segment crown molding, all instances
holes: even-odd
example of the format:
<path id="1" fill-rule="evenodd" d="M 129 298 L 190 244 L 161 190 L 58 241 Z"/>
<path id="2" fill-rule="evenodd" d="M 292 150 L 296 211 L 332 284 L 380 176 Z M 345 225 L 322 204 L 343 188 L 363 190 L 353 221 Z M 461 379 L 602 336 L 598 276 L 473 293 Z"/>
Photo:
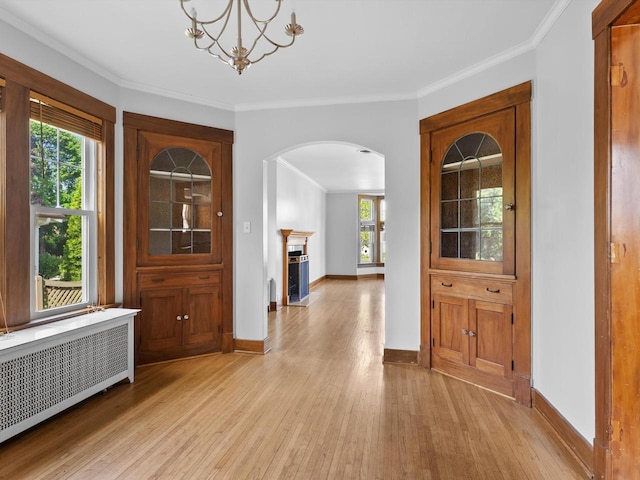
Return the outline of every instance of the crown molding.
<path id="1" fill-rule="evenodd" d="M 556 0 L 554 4 L 529 40 L 420 89 L 414 93 L 390 93 L 375 95 L 352 97 L 331 97 L 316 99 L 302 99 L 263 103 L 231 104 L 216 102 L 209 99 L 124 80 L 112 72 L 85 57 L 77 51 L 69 48 L 8 12 L 0 7 L 0 19 L 29 36 L 119 87 L 152 94 L 181 101 L 203 105 L 234 112 L 242 112 L 262 110 L 311 107 L 366 103 L 375 103 L 413 100 L 420 99 L 498 65 L 511 59 L 535 49 L 550 31 L 572 0 Z"/>
<path id="2" fill-rule="evenodd" d="M 108 81 L 119 86 L 121 81 L 119 77 L 109 70 L 90 60 L 77 51 L 66 46 L 5 10 L 0 7 L 0 19 L 9 25 L 22 32 L 29 37 L 48 47 L 66 57 L 75 63 L 87 69 Z"/>
<path id="3" fill-rule="evenodd" d="M 418 99 L 416 93 L 403 93 L 401 94 L 386 94 L 352 97 L 338 97 L 330 98 L 289 100 L 280 102 L 245 104 L 236 105 L 234 110 L 237 112 L 275 109 L 296 108 L 327 106 L 349 104 L 374 103 L 390 102 L 412 100 Z"/>
<path id="4" fill-rule="evenodd" d="M 234 106 L 231 104 L 216 102 L 209 99 L 175 91 L 147 85 L 135 82 L 121 80 L 118 84 L 121 88 L 157 95 L 162 97 L 215 108 L 228 111 L 234 111 Z"/>
<path id="5" fill-rule="evenodd" d="M 538 46 L 558 20 L 572 0 L 556 0 L 556 1 L 534 33 L 530 41 L 535 49 Z"/>
<path id="6" fill-rule="evenodd" d="M 328 192 L 326 188 L 321 185 L 315 180 L 310 177 L 292 165 L 283 158 L 279 156 L 275 158 L 277 162 L 282 165 L 297 175 L 303 178 L 318 188 L 324 193 Z"/>
<path id="7" fill-rule="evenodd" d="M 482 72 L 530 51 L 535 50 L 560 17 L 572 0 L 557 0 L 554 4 L 529 40 L 486 59 L 478 63 L 453 74 L 448 77 L 429 85 L 419 90 L 417 94 L 418 98 L 420 99 Z"/>

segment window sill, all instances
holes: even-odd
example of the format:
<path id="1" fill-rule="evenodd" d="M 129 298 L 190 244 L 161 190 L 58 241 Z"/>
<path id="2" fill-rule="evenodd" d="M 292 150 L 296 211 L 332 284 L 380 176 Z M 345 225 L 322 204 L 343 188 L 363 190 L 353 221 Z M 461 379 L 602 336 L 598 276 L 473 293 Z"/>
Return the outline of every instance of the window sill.
<path id="1" fill-rule="evenodd" d="M 40 326 L 68 319 L 76 317 L 98 311 L 101 311 L 110 308 L 116 308 L 122 306 L 118 302 L 117 304 L 113 304 L 98 306 L 93 306 L 59 314 L 35 319 L 23 324 L 10 326 L 8 327 L 8 331 L 11 332 L 23 330 Z"/>

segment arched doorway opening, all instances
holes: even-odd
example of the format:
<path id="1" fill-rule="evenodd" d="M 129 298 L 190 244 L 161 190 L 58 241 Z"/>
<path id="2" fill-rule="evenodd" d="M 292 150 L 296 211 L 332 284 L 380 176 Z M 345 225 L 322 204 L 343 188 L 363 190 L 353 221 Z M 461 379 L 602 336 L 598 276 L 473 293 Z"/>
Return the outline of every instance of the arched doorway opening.
<path id="1" fill-rule="evenodd" d="M 384 213 L 384 155 L 359 144 L 331 141 L 322 141 L 293 146 L 266 160 L 264 166 L 264 223 L 267 297 L 269 309 L 276 309 L 283 304 L 284 293 L 282 286 L 284 264 L 282 228 L 314 233 L 308 240 L 310 284 L 334 277 L 353 278 L 364 275 L 383 275 L 385 254 Z M 362 221 L 360 202 L 365 199 L 367 218 Z"/>

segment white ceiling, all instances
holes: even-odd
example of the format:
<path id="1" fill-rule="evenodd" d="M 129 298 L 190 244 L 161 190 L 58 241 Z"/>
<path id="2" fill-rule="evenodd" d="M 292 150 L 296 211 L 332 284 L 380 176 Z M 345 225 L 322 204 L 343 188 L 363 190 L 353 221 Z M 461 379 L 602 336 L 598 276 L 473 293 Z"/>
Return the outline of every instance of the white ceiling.
<path id="1" fill-rule="evenodd" d="M 341 192 L 384 193 L 384 157 L 378 153 L 368 150 L 363 147 L 345 144 L 331 143 L 323 143 L 300 147 L 280 156 L 284 161 L 331 193 Z"/>
<path id="2" fill-rule="evenodd" d="M 418 98 L 472 71 L 535 46 L 567 4 L 567 0 L 290 0 L 282 6 L 286 14 L 270 27 L 278 35 L 288 21 L 292 5 L 305 32 L 292 47 L 282 50 L 254 65 L 241 76 L 219 61 L 195 49 L 183 32 L 189 23 L 180 8 L 180 0 L 0 0 L 0 19 L 32 36 L 120 86 L 236 111 L 275 107 Z M 337 178 L 331 180 L 324 178 L 309 158 L 323 158 L 324 173 L 330 169 L 344 177 L 345 158 L 352 157 L 344 145 L 331 147 L 324 145 L 315 150 L 306 147 L 283 158 L 330 190 L 355 190 L 359 181 L 374 182 L 370 179 L 358 179 L 348 188 Z M 191 0 L 203 19 L 208 11 L 221 11 L 227 0 Z M 266 12 L 275 7 L 273 0 L 250 0 L 255 12 Z M 249 35 L 245 27 L 245 44 Z M 370 185 L 380 185 L 379 179 Z"/>

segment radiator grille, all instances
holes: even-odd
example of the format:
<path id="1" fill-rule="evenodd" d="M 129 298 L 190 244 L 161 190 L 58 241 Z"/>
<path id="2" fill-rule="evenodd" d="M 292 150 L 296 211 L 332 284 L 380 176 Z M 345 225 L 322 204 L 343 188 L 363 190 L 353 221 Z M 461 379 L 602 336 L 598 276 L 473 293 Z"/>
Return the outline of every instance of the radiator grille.
<path id="1" fill-rule="evenodd" d="M 0 363 L 0 431 L 7 429 L 117 375 L 128 369 L 128 326 L 125 324 L 79 338 L 32 353 Z"/>

